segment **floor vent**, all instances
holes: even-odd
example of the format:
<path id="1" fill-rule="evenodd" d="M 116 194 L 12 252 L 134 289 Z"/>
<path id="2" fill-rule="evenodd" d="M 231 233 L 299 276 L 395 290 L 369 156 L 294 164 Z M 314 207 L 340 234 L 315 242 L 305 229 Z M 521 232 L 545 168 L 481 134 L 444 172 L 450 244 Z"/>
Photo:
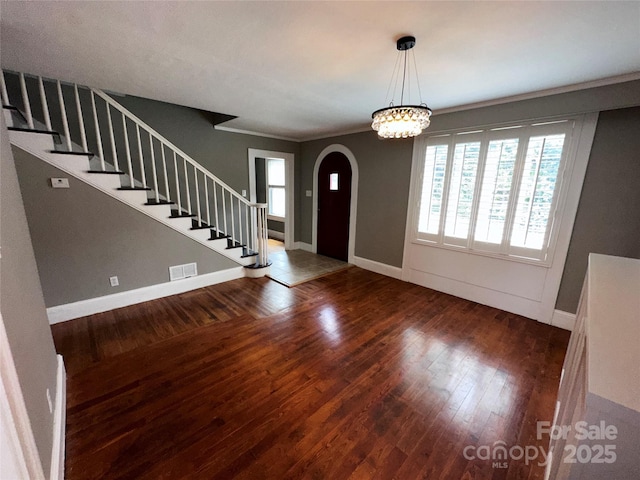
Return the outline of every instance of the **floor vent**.
<path id="1" fill-rule="evenodd" d="M 198 264 L 194 263 L 187 264 L 169 267 L 170 280 L 173 281 L 195 276 L 197 275 L 197 265 Z"/>

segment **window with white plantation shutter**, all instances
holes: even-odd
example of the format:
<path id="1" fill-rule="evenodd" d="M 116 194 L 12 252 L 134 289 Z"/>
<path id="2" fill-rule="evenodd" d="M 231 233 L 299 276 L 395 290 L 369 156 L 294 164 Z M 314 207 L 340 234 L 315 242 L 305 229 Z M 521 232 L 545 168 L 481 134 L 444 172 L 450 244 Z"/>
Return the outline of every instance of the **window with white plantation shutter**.
<path id="1" fill-rule="evenodd" d="M 456 143 L 453 154 L 449 185 L 444 233 L 447 238 L 447 243 L 458 244 L 457 239 L 466 239 L 468 235 L 471 219 L 480 149 L 480 142 Z"/>
<path id="2" fill-rule="evenodd" d="M 465 249 L 469 252 L 531 262 L 547 262 L 553 235 L 553 222 L 568 141 L 574 126 L 574 120 L 555 120 L 550 122 L 508 126 L 471 132 L 461 132 L 418 140 L 424 160 L 421 164 L 419 191 L 420 195 L 415 226 L 415 241 L 448 248 Z"/>
<path id="3" fill-rule="evenodd" d="M 440 226 L 440 218 L 442 207 L 445 171 L 447 159 L 448 148 L 446 143 L 426 146 L 425 160 L 423 166 L 423 176 L 419 217 L 418 226 L 418 232 L 427 238 L 438 234 Z"/>

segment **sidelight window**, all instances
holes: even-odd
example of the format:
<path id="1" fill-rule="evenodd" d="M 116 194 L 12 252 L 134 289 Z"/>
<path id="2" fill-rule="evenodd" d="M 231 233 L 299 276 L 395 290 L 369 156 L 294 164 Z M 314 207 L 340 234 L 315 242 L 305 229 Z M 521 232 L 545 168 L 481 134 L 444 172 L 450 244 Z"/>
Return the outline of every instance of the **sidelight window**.
<path id="1" fill-rule="evenodd" d="M 272 217 L 283 218 L 285 217 L 285 159 L 268 158 L 267 161 L 267 174 L 268 196 L 268 215 Z"/>

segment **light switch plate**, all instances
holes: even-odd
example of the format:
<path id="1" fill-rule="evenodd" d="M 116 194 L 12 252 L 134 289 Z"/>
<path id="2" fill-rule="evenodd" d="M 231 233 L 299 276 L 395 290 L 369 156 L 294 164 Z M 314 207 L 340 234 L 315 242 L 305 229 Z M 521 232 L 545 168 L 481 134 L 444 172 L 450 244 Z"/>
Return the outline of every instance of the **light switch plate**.
<path id="1" fill-rule="evenodd" d="M 312 197 L 312 190 L 306 190 L 306 197 Z"/>
<path id="2" fill-rule="evenodd" d="M 52 178 L 50 179 L 51 183 L 52 188 L 70 188 L 69 182 L 69 178 Z"/>

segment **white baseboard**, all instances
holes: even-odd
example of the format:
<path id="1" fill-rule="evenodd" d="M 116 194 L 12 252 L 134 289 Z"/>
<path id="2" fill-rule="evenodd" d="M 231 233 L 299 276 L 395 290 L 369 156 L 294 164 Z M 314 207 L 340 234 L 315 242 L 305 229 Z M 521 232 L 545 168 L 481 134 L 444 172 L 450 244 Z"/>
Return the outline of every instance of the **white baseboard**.
<path id="1" fill-rule="evenodd" d="M 305 251 L 314 253 L 313 252 L 313 246 L 310 244 L 303 242 L 299 241 L 294 243 L 294 249 L 299 249 Z"/>
<path id="2" fill-rule="evenodd" d="M 168 296 L 244 277 L 246 272 L 244 267 L 236 267 L 229 269 L 196 276 L 172 282 L 168 282 L 118 293 L 47 308 L 49 323 L 53 324 L 73 319 L 135 304 Z"/>
<path id="3" fill-rule="evenodd" d="M 567 330 L 572 331 L 576 319 L 576 315 L 574 314 L 559 310 L 554 310 L 553 315 L 551 321 L 551 325 Z"/>
<path id="4" fill-rule="evenodd" d="M 66 423 L 66 374 L 63 357 L 57 354 L 57 363 L 56 392 L 54 410 L 53 435 L 53 440 L 50 475 L 50 480 L 64 480 L 65 441 Z"/>
<path id="5" fill-rule="evenodd" d="M 353 259 L 353 264 L 359 267 L 370 271 L 401 280 L 402 278 L 402 268 L 396 267 L 378 262 L 368 259 L 360 257 L 354 256 Z"/>
<path id="6" fill-rule="evenodd" d="M 268 237 L 271 238 L 283 241 L 285 240 L 285 236 L 283 232 L 279 232 L 274 230 L 270 230 L 269 228 L 268 233 Z"/>

